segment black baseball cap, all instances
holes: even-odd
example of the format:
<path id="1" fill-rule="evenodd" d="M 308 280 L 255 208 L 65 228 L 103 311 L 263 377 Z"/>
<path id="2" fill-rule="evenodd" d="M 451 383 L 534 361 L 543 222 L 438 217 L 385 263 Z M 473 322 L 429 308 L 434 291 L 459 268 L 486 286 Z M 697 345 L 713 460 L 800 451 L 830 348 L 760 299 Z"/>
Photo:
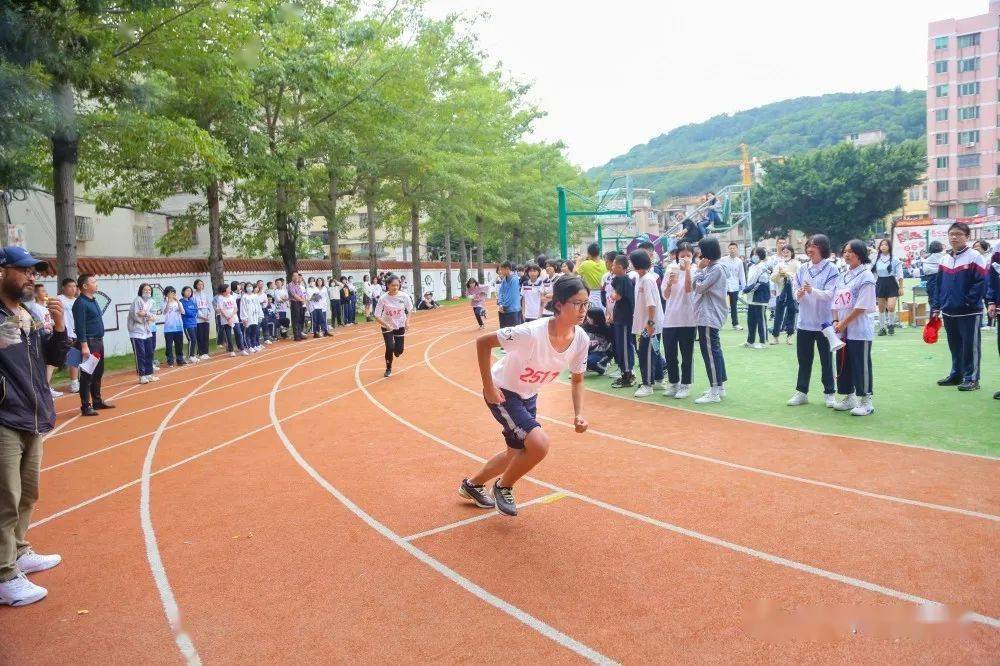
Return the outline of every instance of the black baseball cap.
<path id="1" fill-rule="evenodd" d="M 31 255 L 28 251 L 21 247 L 17 246 L 0 247 L 0 266 L 4 267 L 11 266 L 21 268 L 33 268 L 40 272 L 44 272 L 48 271 L 49 267 L 48 263 L 37 259 Z"/>

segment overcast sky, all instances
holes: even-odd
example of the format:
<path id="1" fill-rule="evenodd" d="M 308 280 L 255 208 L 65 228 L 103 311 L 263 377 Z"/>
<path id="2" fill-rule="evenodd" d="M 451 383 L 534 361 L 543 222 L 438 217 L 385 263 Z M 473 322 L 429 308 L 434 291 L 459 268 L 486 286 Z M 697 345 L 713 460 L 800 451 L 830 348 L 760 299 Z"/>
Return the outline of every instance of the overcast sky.
<path id="1" fill-rule="evenodd" d="M 580 0 L 428 0 L 428 11 L 437 17 L 455 11 L 472 16 L 487 11 L 491 17 L 480 21 L 477 30 L 486 51 L 518 79 L 533 84 L 532 99 L 549 114 L 536 125 L 535 138 L 565 141 L 570 159 L 584 168 L 595 166 L 679 125 L 788 98 L 832 92 L 925 88 L 927 22 L 987 13 L 988 0 L 749 0 L 620 0 L 616 2 Z"/>

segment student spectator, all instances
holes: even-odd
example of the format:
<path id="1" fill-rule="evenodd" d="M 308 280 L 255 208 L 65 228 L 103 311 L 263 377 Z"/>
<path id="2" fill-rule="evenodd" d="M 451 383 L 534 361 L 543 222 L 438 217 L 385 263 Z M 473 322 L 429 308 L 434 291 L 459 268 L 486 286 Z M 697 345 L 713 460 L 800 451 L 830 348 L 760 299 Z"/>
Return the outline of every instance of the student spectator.
<path id="1" fill-rule="evenodd" d="M 421 299 L 417 304 L 416 309 L 419 310 L 431 310 L 440 307 L 433 297 L 433 292 L 429 291 L 424 293 Z"/>
<path id="2" fill-rule="evenodd" d="M 955 222 L 949 228 L 948 237 L 951 248 L 942 259 L 940 264 L 938 290 L 935 310 L 942 316 L 952 360 L 951 369 L 948 376 L 938 381 L 938 386 L 957 386 L 959 391 L 973 391 L 979 389 L 981 344 L 980 322 L 987 289 L 988 265 L 986 258 L 969 246 L 970 227 L 965 223 Z"/>
<path id="3" fill-rule="evenodd" d="M 244 293 L 244 285 L 236 281 L 232 281 L 230 285 L 232 295 L 235 299 L 237 315 L 236 321 L 233 325 L 233 334 L 236 345 L 240 352 L 248 352 L 243 355 L 249 355 L 247 342 L 245 338 L 245 327 L 242 322 L 241 314 L 242 310 L 242 301 Z"/>
<path id="4" fill-rule="evenodd" d="M 833 306 L 836 333 L 845 341 L 845 346 L 838 351 L 837 390 L 844 397 L 832 407 L 838 411 L 849 411 L 856 416 L 867 416 L 875 411 L 872 400 L 873 388 L 873 368 L 871 358 L 871 346 L 876 334 L 868 313 L 876 309 L 876 278 L 870 267 L 868 247 L 859 239 L 853 239 L 844 246 L 843 254 L 848 270 L 840 275 L 834 295 Z"/>
<path id="5" fill-rule="evenodd" d="M 755 247 L 751 253 L 746 285 L 742 291 L 748 296 L 747 318 L 748 324 L 747 342 L 743 346 L 757 349 L 763 349 L 766 338 L 765 329 L 765 312 L 770 296 L 770 269 L 766 260 L 766 250 L 762 247 Z"/>
<path id="6" fill-rule="evenodd" d="M 78 295 L 78 289 L 76 281 L 71 278 L 64 278 L 61 283 L 61 292 L 57 297 L 63 308 L 65 327 L 70 346 L 74 345 L 76 341 L 76 337 L 74 323 L 72 313 L 72 308 Z M 79 370 L 78 366 L 70 366 L 67 368 L 70 379 L 69 393 L 79 393 Z"/>
<path id="7" fill-rule="evenodd" d="M 198 354 L 198 348 L 197 343 L 199 310 L 198 305 L 194 297 L 194 292 L 191 287 L 186 286 L 182 288 L 180 303 L 183 309 L 182 323 L 183 323 L 184 334 L 187 341 L 187 362 L 192 363 L 196 363 L 201 360 Z"/>
<path id="8" fill-rule="evenodd" d="M 262 328 L 264 339 L 264 344 L 270 345 L 276 340 L 279 333 L 279 321 L 277 315 L 275 303 L 273 295 L 269 295 L 267 303 L 263 308 L 263 321 Z"/>
<path id="9" fill-rule="evenodd" d="M 342 297 L 341 283 L 335 278 L 331 276 L 327 290 L 329 297 L 330 326 L 333 328 L 344 325 L 344 311 L 346 304 Z"/>
<path id="10" fill-rule="evenodd" d="M 628 275 L 629 261 L 627 256 L 619 255 L 614 259 L 612 286 L 614 294 L 609 300 L 608 315 L 612 328 L 615 359 L 621 375 L 612 383 L 611 388 L 632 388 L 635 383 L 633 372 L 636 351 L 635 340 L 632 330 L 634 311 L 635 285 Z"/>
<path id="11" fill-rule="evenodd" d="M 805 246 L 809 261 L 798 268 L 793 285 L 796 300 L 799 304 L 798 315 L 798 332 L 796 337 L 798 369 L 796 392 L 787 403 L 790 407 L 807 404 L 815 348 L 819 356 L 826 407 L 833 407 L 836 401 L 833 367 L 833 358 L 828 340 L 822 330 L 833 323 L 832 303 L 839 276 L 837 269 L 829 259 L 831 252 L 830 241 L 825 235 L 817 234 L 811 237 Z"/>
<path id="12" fill-rule="evenodd" d="M 542 316 L 551 316 L 554 314 L 552 305 L 553 285 L 559 269 L 559 262 L 552 260 L 546 262 L 543 267 L 545 272 L 541 279 L 541 285 L 540 290 L 542 305 Z"/>
<path id="13" fill-rule="evenodd" d="M 993 253 L 992 248 L 989 242 L 981 239 L 973 242 L 973 248 L 983 256 L 987 261 L 987 269 L 989 272 L 990 266 L 990 259 Z M 991 314 L 988 311 L 981 327 L 981 330 L 987 330 L 991 328 L 995 325 L 995 316 Z"/>
<path id="14" fill-rule="evenodd" d="M 33 300 L 26 305 L 28 309 L 41 327 L 42 337 L 46 339 L 52 334 L 54 321 L 47 306 L 49 299 L 45 286 L 39 283 L 34 285 L 33 296 Z M 64 394 L 50 386 L 52 374 L 59 368 L 49 365 L 46 368 L 46 381 L 49 386 L 49 392 L 53 398 L 60 397 Z"/>
<path id="15" fill-rule="evenodd" d="M 704 233 L 701 227 L 689 217 L 685 217 L 681 223 L 681 228 L 674 236 L 678 244 L 682 243 L 686 243 L 690 245 L 695 245 L 704 237 Z"/>
<path id="16" fill-rule="evenodd" d="M 771 278 L 775 300 L 775 309 L 771 344 L 776 346 L 779 342 L 779 335 L 783 330 L 786 334 L 786 344 L 791 345 L 795 327 L 797 304 L 794 298 L 792 283 L 800 265 L 795 258 L 791 247 L 786 245 L 780 252 L 780 258 L 773 270 Z"/>
<path id="17" fill-rule="evenodd" d="M 342 302 L 345 306 L 344 317 L 344 321 L 345 325 L 351 326 L 356 324 L 357 287 L 353 280 L 353 276 L 347 276 L 346 278 L 342 277 L 341 280 L 345 283 L 348 290 L 347 294 L 346 303 L 344 303 L 344 296 L 342 291 Z"/>
<path id="18" fill-rule="evenodd" d="M 667 379 L 664 385 L 664 396 L 683 399 L 689 396 L 693 378 L 693 352 L 696 334 L 697 319 L 695 312 L 693 288 L 695 269 L 692 263 L 693 252 L 690 244 L 680 243 L 676 250 L 677 261 L 671 264 L 663 282 L 663 296 L 666 304 L 664 309 L 663 340 Z M 678 353 L 681 357 L 678 365 Z"/>
<path id="19" fill-rule="evenodd" d="M 988 267 L 988 273 L 989 277 L 988 282 L 987 297 L 986 297 L 988 313 L 995 318 L 999 317 L 998 310 L 1000 307 L 1000 245 L 992 255 Z M 998 330 L 997 343 L 998 353 L 1000 353 L 1000 330 Z M 1000 400 L 1000 391 L 994 393 L 993 398 Z"/>
<path id="20" fill-rule="evenodd" d="M 167 366 L 171 367 L 175 365 L 181 366 L 186 365 L 183 352 L 184 328 L 183 322 L 184 308 L 177 297 L 176 288 L 169 286 L 163 290 L 164 300 L 163 312 L 164 318 L 165 350 Z"/>
<path id="21" fill-rule="evenodd" d="M 726 395 L 724 384 L 727 380 L 727 376 L 719 334 L 728 313 L 725 268 L 718 262 L 721 258 L 721 248 L 717 239 L 711 236 L 702 240 L 700 247 L 702 254 L 694 280 L 694 303 L 699 342 L 709 381 L 710 387 L 703 395 L 695 400 L 695 404 L 719 403 Z"/>
<path id="22" fill-rule="evenodd" d="M 209 344 L 210 322 L 214 314 L 214 309 L 211 296 L 205 289 L 204 280 L 196 279 L 193 284 L 194 292 L 194 301 L 197 307 L 197 324 L 196 337 L 197 345 L 196 352 L 200 360 L 209 360 Z"/>
<path id="23" fill-rule="evenodd" d="M 587 370 L 600 375 L 604 375 L 610 362 L 613 358 L 612 343 L 612 332 L 607 324 L 604 308 L 590 307 L 582 327 L 589 337 L 589 342 L 587 362 Z"/>
<path id="24" fill-rule="evenodd" d="M 521 310 L 524 322 L 529 322 L 541 317 L 542 310 L 541 297 L 542 280 L 540 277 L 540 268 L 534 264 L 529 264 L 525 270 L 526 278 L 521 285 Z"/>
<path id="25" fill-rule="evenodd" d="M 55 410 L 43 367 L 63 365 L 69 345 L 61 303 L 54 298 L 45 305 L 52 322 L 52 333 L 43 339 L 40 328 L 32 324 L 32 316 L 23 305 L 26 295 L 32 293 L 39 273 L 48 271 L 48 264 L 37 260 L 21 247 L 0 248 L 0 346 L 0 381 L 5 389 L 0 418 L 0 527 L 0 605 L 23 606 L 39 601 L 47 595 L 46 589 L 28 580 L 27 575 L 55 567 L 62 561 L 60 555 L 43 555 L 35 552 L 26 538 L 33 510 L 39 495 L 43 435 L 50 432 L 55 424 Z M 83 334 L 91 334 L 96 344 L 103 333 L 85 312 L 83 303 L 77 306 Z M 90 276 L 82 275 L 81 284 L 92 280 Z M 8 640 L 13 636 L 10 630 L 5 630 Z"/>
<path id="26" fill-rule="evenodd" d="M 276 334 L 287 339 L 288 331 L 291 327 L 291 310 L 289 294 L 284 279 L 280 278 L 275 280 L 275 288 L 272 295 L 274 300 L 274 308 L 278 326 L 277 325 Z"/>
<path id="27" fill-rule="evenodd" d="M 932 310 L 936 309 L 937 286 L 939 275 L 939 266 L 944 254 L 944 248 L 941 242 L 935 240 L 930 243 L 928 247 L 928 256 L 923 259 L 922 268 L 928 297 L 928 301 Z"/>
<path id="28" fill-rule="evenodd" d="M 135 357 L 136 371 L 141 385 L 160 380 L 154 375 L 153 356 L 155 340 L 152 336 L 150 325 L 155 318 L 155 304 L 152 299 L 152 286 L 143 282 L 139 287 L 137 295 L 130 307 L 127 318 L 127 325 Z"/>
<path id="29" fill-rule="evenodd" d="M 219 288 L 219 292 L 216 302 L 216 308 L 219 316 L 220 324 L 220 338 L 225 342 L 229 356 L 235 357 L 234 342 L 234 328 L 239 316 L 235 298 L 232 293 L 229 285 L 224 283 Z"/>
<path id="30" fill-rule="evenodd" d="M 727 282 L 726 286 L 729 304 L 731 324 L 734 330 L 743 330 L 739 323 L 737 306 L 738 306 L 740 293 L 746 285 L 746 269 L 743 259 L 738 255 L 739 247 L 734 241 L 728 244 L 728 254 L 719 261 L 727 270 Z"/>
<path id="31" fill-rule="evenodd" d="M 601 249 L 597 242 L 588 244 L 587 251 L 587 257 L 576 266 L 576 272 L 581 278 L 589 293 L 589 300 L 594 307 L 603 307 L 601 300 L 601 282 L 606 268 L 600 257 Z"/>
<path id="32" fill-rule="evenodd" d="M 498 295 L 499 323 L 500 328 L 515 326 L 521 323 L 521 312 L 520 283 L 515 271 L 515 267 L 510 261 L 504 261 L 498 269 L 498 276 L 501 281 Z"/>
<path id="33" fill-rule="evenodd" d="M 897 324 L 897 318 L 896 308 L 897 298 L 903 296 L 903 272 L 901 262 L 892 256 L 892 247 L 889 239 L 881 239 L 878 244 L 878 254 L 874 261 L 872 269 L 877 278 L 876 293 L 879 315 L 879 328 L 878 335 L 893 335 Z"/>
<path id="34" fill-rule="evenodd" d="M 307 301 L 307 295 L 305 287 L 302 284 L 302 276 L 297 272 L 293 272 L 292 279 L 287 288 L 290 301 L 291 320 L 294 340 L 299 341 L 304 340 L 304 324 Z"/>
<path id="35" fill-rule="evenodd" d="M 655 275 L 651 270 L 651 261 L 649 253 L 642 249 L 637 249 L 630 254 L 630 261 L 637 274 L 634 291 L 634 311 L 632 325 L 632 334 L 639 335 L 638 354 L 641 378 L 641 384 L 633 395 L 640 398 L 652 395 L 654 385 L 663 380 L 663 360 L 660 354 L 660 334 L 663 322 L 663 314 L 661 306 L 661 296 L 657 287 Z"/>
<path id="36" fill-rule="evenodd" d="M 608 299 L 614 294 L 614 290 L 611 284 L 614 276 L 613 269 L 614 260 L 618 255 L 617 251 L 612 250 L 604 253 L 605 272 L 602 277 L 601 284 L 600 299 L 602 308 L 607 309 L 608 305 Z"/>

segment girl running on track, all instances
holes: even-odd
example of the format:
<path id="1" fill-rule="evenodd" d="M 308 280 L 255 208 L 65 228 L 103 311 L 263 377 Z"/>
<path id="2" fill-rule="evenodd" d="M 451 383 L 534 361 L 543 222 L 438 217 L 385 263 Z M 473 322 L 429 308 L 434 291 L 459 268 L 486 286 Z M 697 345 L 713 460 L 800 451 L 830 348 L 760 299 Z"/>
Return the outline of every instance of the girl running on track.
<path id="1" fill-rule="evenodd" d="M 377 301 L 374 312 L 374 318 L 380 323 L 385 346 L 385 355 L 386 369 L 383 377 L 389 377 L 391 373 L 393 358 L 401 356 L 404 350 L 404 338 L 409 317 L 414 309 L 413 301 L 408 293 L 401 291 L 401 283 L 398 276 L 392 275 L 386 279 L 386 292 Z"/>
<path id="2" fill-rule="evenodd" d="M 588 292 L 579 276 L 563 276 L 554 282 L 552 300 L 555 315 L 480 336 L 477 341 L 478 362 L 483 384 L 484 400 L 501 427 L 508 448 L 489 459 L 477 474 L 462 480 L 459 494 L 482 508 L 493 508 L 508 516 L 518 515 L 512 486 L 546 456 L 550 440 L 536 419 L 537 392 L 540 386 L 553 382 L 566 368 L 572 372 L 572 397 L 575 429 L 579 433 L 586 431 L 588 424 L 582 414 L 584 389 L 583 379 L 587 364 L 589 338 L 580 325 L 585 319 L 589 305 Z M 491 366 L 492 350 L 501 346 L 506 353 Z M 485 483 L 495 479 L 490 493 L 485 490 Z"/>
<path id="3" fill-rule="evenodd" d="M 470 299 L 473 311 L 480 329 L 484 329 L 484 323 L 486 315 L 485 305 L 485 301 L 487 297 L 487 291 L 484 287 L 480 286 L 477 280 L 470 278 L 466 284 L 466 291 L 467 295 Z"/>

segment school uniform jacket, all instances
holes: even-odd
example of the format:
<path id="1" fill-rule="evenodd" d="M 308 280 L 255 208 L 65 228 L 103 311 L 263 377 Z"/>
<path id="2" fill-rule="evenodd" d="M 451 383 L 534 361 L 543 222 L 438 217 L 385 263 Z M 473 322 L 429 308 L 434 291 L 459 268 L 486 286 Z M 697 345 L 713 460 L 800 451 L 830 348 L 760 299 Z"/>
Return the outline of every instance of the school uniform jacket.
<path id="1" fill-rule="evenodd" d="M 987 302 L 1000 306 L 1000 249 L 991 256 L 988 268 L 989 274 L 987 294 L 986 298 Z"/>
<path id="2" fill-rule="evenodd" d="M 969 246 L 958 252 L 950 251 L 943 256 L 939 267 L 937 291 L 937 303 L 932 305 L 933 309 L 940 310 L 943 315 L 952 317 L 977 315 L 981 313 L 987 288 L 988 268 L 987 259 Z"/>

